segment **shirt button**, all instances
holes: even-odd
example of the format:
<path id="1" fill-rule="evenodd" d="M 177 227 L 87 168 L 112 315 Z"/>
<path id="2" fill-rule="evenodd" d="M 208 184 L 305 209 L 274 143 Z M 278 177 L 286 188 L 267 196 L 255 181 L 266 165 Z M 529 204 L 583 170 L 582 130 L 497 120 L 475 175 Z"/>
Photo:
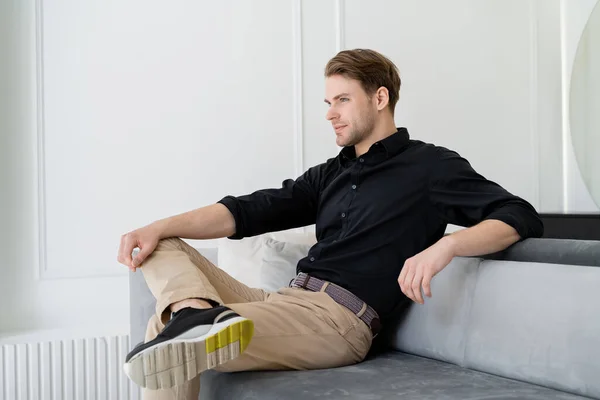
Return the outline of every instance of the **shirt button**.
<path id="1" fill-rule="evenodd" d="M 313 262 L 315 261 L 315 258 L 314 257 L 310 257 L 310 261 Z"/>
<path id="2" fill-rule="evenodd" d="M 358 187 L 356 185 L 352 185 L 352 189 L 356 190 L 355 189 Z"/>
<path id="3" fill-rule="evenodd" d="M 343 219 L 346 215 L 346 213 L 342 213 L 341 216 Z"/>
<path id="4" fill-rule="evenodd" d="M 362 163 L 365 161 L 363 160 L 365 159 L 361 158 L 358 160 Z"/>

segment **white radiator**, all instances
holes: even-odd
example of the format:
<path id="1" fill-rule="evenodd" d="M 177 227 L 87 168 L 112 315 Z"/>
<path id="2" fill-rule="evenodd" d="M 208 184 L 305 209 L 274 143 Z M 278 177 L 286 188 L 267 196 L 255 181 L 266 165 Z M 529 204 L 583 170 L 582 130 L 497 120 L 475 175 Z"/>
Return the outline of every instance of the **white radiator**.
<path id="1" fill-rule="evenodd" d="M 140 391 L 121 371 L 127 353 L 130 348 L 129 335 L 92 338 L 21 344 L 4 344 L 0 350 L 0 399 L 5 400 L 136 400 L 141 398 Z"/>

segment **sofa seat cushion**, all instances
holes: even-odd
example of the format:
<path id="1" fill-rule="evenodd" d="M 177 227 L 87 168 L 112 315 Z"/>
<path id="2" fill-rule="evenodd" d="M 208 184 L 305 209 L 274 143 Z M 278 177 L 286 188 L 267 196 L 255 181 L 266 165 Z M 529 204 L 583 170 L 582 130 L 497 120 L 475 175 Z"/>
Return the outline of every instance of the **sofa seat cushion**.
<path id="1" fill-rule="evenodd" d="M 448 400 L 487 399 L 529 399 L 533 400 L 570 399 L 585 399 L 583 397 L 463 368 L 456 365 L 395 351 L 382 354 L 356 365 L 333 369 L 308 371 L 272 371 L 225 373 L 210 371 L 202 373 L 200 399 L 259 399 L 263 400 L 276 399 L 397 399 L 416 400 L 441 399 Z"/>

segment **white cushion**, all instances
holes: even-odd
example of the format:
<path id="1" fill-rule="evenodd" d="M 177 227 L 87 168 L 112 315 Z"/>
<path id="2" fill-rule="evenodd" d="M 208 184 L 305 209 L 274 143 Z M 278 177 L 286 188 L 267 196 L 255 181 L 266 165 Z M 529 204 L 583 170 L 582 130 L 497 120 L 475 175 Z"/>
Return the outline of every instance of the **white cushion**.
<path id="1" fill-rule="evenodd" d="M 258 281 L 259 277 L 257 273 L 262 257 L 262 244 L 263 238 L 259 236 L 239 240 L 221 239 L 218 243 L 218 266 L 223 270 L 234 278 L 251 287 L 258 287 Z"/>
<path id="2" fill-rule="evenodd" d="M 263 261 L 263 253 L 264 243 L 267 238 L 273 239 L 277 241 L 309 245 L 316 243 L 316 239 L 314 229 L 308 228 L 306 233 L 300 229 L 295 229 L 264 234 L 239 240 L 221 239 L 218 242 L 218 266 L 230 275 L 241 282 L 251 287 L 260 288 L 264 288 L 261 280 L 263 276 L 261 272 Z"/>
<path id="3" fill-rule="evenodd" d="M 262 263 L 260 271 L 260 287 L 268 291 L 274 292 L 283 287 L 288 286 L 290 282 L 296 275 L 296 269 L 298 261 L 306 256 L 313 244 L 301 243 L 296 243 L 280 241 L 272 238 L 266 237 L 263 242 L 263 254 Z"/>

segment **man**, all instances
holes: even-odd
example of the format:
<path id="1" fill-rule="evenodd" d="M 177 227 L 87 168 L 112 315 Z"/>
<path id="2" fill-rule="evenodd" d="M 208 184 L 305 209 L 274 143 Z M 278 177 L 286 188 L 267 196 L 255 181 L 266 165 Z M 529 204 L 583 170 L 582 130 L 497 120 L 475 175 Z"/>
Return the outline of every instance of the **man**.
<path id="1" fill-rule="evenodd" d="M 476 256 L 500 251 L 522 239 L 542 236 L 543 226 L 533 206 L 476 173 L 467 161 L 451 150 L 410 139 L 407 130 L 394 125 L 394 109 L 399 97 L 400 80 L 397 68 L 390 60 L 373 50 L 340 51 L 325 67 L 327 116 L 335 132 L 337 145 L 344 147 L 338 156 L 311 168 L 296 180 L 285 180 L 281 188 L 263 190 L 241 197 L 228 196 L 212 205 L 159 221 L 122 236 L 118 260 L 134 270 L 140 266 L 157 303 L 156 314 L 150 322 L 145 343 L 128 354 L 125 371 L 138 385 L 157 390 L 144 392 L 149 396 L 197 398 L 200 372 L 213 367 L 222 371 L 329 368 L 360 362 L 365 358 L 374 338 L 404 298 L 423 305 L 423 293 L 431 298 L 430 280 L 457 256 Z M 273 294 L 244 286 L 207 261 L 180 238 L 207 239 L 226 237 L 237 239 L 316 223 L 317 242 L 298 264 L 298 276 L 289 286 Z M 447 223 L 469 228 L 445 236 Z M 136 257 L 130 256 L 136 246 L 141 250 Z"/>

